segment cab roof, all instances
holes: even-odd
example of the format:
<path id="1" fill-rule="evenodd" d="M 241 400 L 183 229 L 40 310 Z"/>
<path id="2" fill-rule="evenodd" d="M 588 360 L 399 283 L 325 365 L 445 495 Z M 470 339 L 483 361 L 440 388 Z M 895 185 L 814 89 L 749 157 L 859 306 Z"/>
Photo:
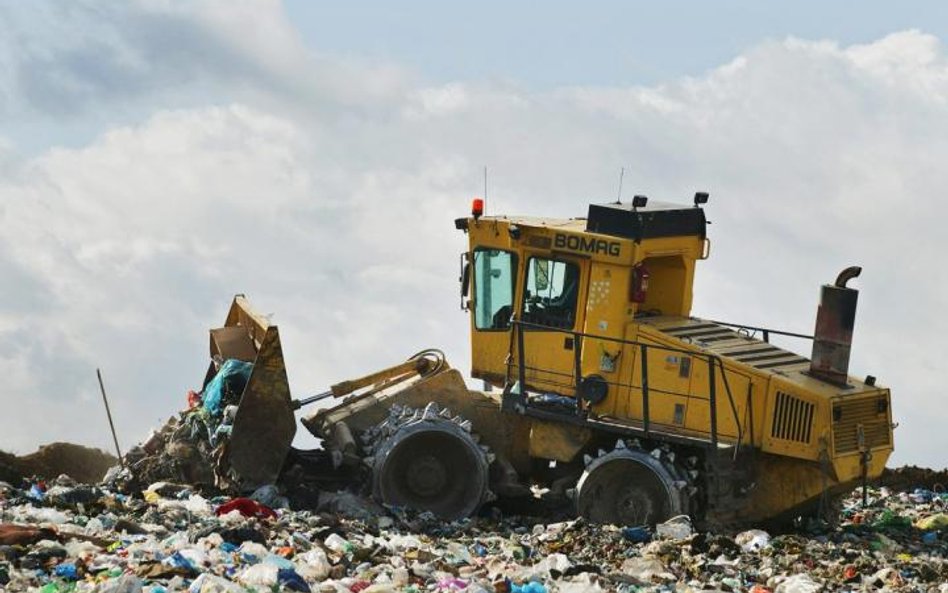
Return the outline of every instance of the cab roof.
<path id="1" fill-rule="evenodd" d="M 616 203 L 590 204 L 587 217 L 570 219 L 520 216 L 485 216 L 480 219 L 537 228 L 555 228 L 579 233 L 586 232 L 639 241 L 650 238 L 682 236 L 697 236 L 705 239 L 707 222 L 703 208 L 656 202 L 650 202 L 644 207 L 634 208 L 631 204 Z M 466 219 L 458 219 L 458 228 L 467 228 Z"/>

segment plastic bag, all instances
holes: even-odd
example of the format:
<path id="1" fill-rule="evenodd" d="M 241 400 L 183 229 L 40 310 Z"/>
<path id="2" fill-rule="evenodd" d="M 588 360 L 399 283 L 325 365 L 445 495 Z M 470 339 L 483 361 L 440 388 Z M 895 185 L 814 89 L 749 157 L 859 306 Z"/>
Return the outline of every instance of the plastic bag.
<path id="1" fill-rule="evenodd" d="M 222 411 L 222 404 L 239 403 L 235 400 L 242 394 L 252 372 L 253 364 L 235 359 L 225 361 L 216 375 L 207 385 L 203 392 L 203 407 L 213 416 L 219 416 Z"/>
<path id="2" fill-rule="evenodd" d="M 765 531 L 757 529 L 752 529 L 738 534 L 735 538 L 735 542 L 740 546 L 742 550 L 747 552 L 752 551 L 758 551 L 768 546 L 771 538 L 770 534 Z"/>
<path id="3" fill-rule="evenodd" d="M 680 515 L 670 519 L 663 523 L 656 526 L 655 531 L 656 535 L 660 538 L 673 539 L 683 539 L 687 538 L 693 534 L 693 530 L 690 519 L 687 515 Z"/>

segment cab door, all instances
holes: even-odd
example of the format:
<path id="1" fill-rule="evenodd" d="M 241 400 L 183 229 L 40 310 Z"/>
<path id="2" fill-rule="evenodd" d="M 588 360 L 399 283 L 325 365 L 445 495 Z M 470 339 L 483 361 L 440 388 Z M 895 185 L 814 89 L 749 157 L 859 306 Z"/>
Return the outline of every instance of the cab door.
<path id="1" fill-rule="evenodd" d="M 525 258 L 523 271 L 524 285 L 521 297 L 519 318 L 522 323 L 522 331 L 518 331 L 512 344 L 512 359 L 519 362 L 519 335 L 523 338 L 524 371 L 526 386 L 531 390 L 571 396 L 575 395 L 576 384 L 575 369 L 580 356 L 581 340 L 573 333 L 583 327 L 584 306 L 588 265 L 587 260 L 532 255 Z"/>
<path id="2" fill-rule="evenodd" d="M 479 247 L 474 249 L 470 257 L 470 265 L 473 272 L 473 278 L 468 306 L 471 312 L 472 377 L 483 380 L 497 387 L 503 387 L 506 381 L 508 356 L 511 342 L 511 332 L 517 282 L 518 258 L 515 252 L 500 249 Z"/>

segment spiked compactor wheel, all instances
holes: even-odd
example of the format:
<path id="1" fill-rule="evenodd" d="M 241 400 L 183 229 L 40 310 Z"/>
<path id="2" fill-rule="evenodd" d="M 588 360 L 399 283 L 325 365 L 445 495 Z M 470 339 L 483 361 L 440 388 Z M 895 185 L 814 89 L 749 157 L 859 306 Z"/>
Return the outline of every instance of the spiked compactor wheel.
<path id="1" fill-rule="evenodd" d="M 577 485 L 576 495 L 577 513 L 592 522 L 625 525 L 653 525 L 664 521 L 671 517 L 688 513 L 688 501 L 686 493 L 686 482 L 679 477 L 679 472 L 663 452 L 657 449 L 654 454 L 638 449 L 627 448 L 620 440 L 614 450 L 589 461 L 584 472 Z"/>
<path id="2" fill-rule="evenodd" d="M 490 499 L 488 468 L 493 458 L 487 447 L 479 445 L 477 436 L 472 434 L 469 422 L 432 402 L 423 409 L 394 407 L 388 419 L 373 429 L 371 441 L 377 443 L 372 449 L 373 492 L 376 498 L 388 505 L 430 511 L 442 518 L 453 519 L 469 516 L 484 502 Z"/>

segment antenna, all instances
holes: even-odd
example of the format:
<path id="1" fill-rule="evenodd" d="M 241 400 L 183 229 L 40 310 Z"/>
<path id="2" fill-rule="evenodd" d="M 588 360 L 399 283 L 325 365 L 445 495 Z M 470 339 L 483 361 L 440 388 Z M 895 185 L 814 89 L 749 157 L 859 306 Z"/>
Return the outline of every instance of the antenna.
<path id="1" fill-rule="evenodd" d="M 484 209 L 486 213 L 487 200 L 488 186 L 487 178 L 488 180 L 487 173 L 487 167 L 485 164 L 484 169 L 484 192 L 483 190 Z"/>
<path id="2" fill-rule="evenodd" d="M 624 166 L 620 170 L 620 175 L 618 187 L 617 197 L 616 204 L 621 204 L 621 198 L 622 186 L 624 174 Z"/>

